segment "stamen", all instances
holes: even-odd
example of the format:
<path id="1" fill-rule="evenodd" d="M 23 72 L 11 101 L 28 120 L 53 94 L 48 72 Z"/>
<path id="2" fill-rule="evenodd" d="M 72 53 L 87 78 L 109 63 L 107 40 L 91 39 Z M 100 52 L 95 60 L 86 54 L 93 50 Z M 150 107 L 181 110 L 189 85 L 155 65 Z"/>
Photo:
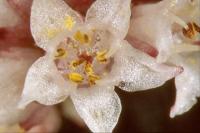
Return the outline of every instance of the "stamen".
<path id="1" fill-rule="evenodd" d="M 178 24 L 186 29 L 188 29 L 189 28 L 187 24 L 187 23 L 177 16 L 172 13 L 168 12 L 165 14 L 168 15 L 170 19 L 171 19 Z"/>
<path id="2" fill-rule="evenodd" d="M 90 85 L 95 85 L 96 84 L 96 80 L 100 80 L 100 77 L 97 75 L 92 74 L 91 76 L 90 74 L 88 78 L 89 82 Z"/>
<path id="3" fill-rule="evenodd" d="M 191 22 L 187 24 L 189 28 L 187 29 L 183 28 L 182 33 L 183 31 L 184 36 L 189 37 L 187 38 L 193 39 L 199 31 L 200 34 L 200 28 L 196 23 L 192 22 Z"/>
<path id="4" fill-rule="evenodd" d="M 92 64 L 88 63 L 86 63 L 85 68 L 85 72 L 89 75 L 93 74 L 94 72 L 92 66 Z"/>
<path id="5" fill-rule="evenodd" d="M 199 26 L 195 23 L 193 21 L 193 25 L 196 31 L 200 33 L 200 26 Z"/>
<path id="6" fill-rule="evenodd" d="M 66 29 L 70 30 L 74 27 L 75 23 L 74 19 L 70 16 L 67 16 L 64 23 L 66 28 Z"/>
<path id="7" fill-rule="evenodd" d="M 90 38 L 87 34 L 80 32 L 82 31 L 77 31 L 74 36 L 74 39 L 82 44 L 89 43 L 91 39 Z"/>
<path id="8" fill-rule="evenodd" d="M 62 48 L 58 48 L 60 49 L 57 49 L 55 57 L 56 58 L 60 59 L 61 58 L 66 58 L 67 54 L 66 50 Z"/>
<path id="9" fill-rule="evenodd" d="M 104 51 L 98 52 L 96 54 L 96 59 L 101 63 L 105 63 L 107 60 L 106 56 L 107 50 L 102 50 Z"/>
<path id="10" fill-rule="evenodd" d="M 189 43 L 187 44 L 188 43 L 184 43 L 180 45 L 177 44 L 173 45 L 173 51 L 171 52 L 178 53 L 187 52 L 191 52 L 200 51 L 200 47 L 196 45 L 193 45 Z"/>
<path id="11" fill-rule="evenodd" d="M 75 60 L 70 63 L 72 69 L 76 69 L 77 67 L 77 66 L 81 65 L 84 61 L 82 60 Z"/>
<path id="12" fill-rule="evenodd" d="M 82 75 L 78 73 L 72 73 L 68 74 L 69 81 L 70 80 L 77 83 L 81 83 L 84 79 Z"/>

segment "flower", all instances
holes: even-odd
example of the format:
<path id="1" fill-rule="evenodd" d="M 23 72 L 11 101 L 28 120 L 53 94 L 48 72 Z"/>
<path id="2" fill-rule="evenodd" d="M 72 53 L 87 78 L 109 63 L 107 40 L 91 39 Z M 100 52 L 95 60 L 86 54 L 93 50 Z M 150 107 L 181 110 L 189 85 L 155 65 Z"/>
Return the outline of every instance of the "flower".
<path id="1" fill-rule="evenodd" d="M 29 70 L 26 79 L 19 107 L 22 108 L 31 102 L 36 101 L 42 104 L 49 105 L 56 104 L 65 100 L 67 96 L 70 96 L 78 113 L 93 132 L 111 132 L 116 124 L 118 120 L 121 110 L 121 105 L 120 100 L 114 90 L 114 86 L 118 86 L 122 89 L 128 91 L 136 91 L 142 89 L 153 88 L 161 85 L 182 71 L 180 68 L 163 64 L 157 64 L 153 58 L 135 49 L 129 44 L 124 39 L 128 31 L 131 12 L 130 7 L 131 0 L 99 0 L 95 1 L 86 14 L 85 21 L 62 0 L 34 0 L 31 13 L 31 27 L 32 33 L 37 45 L 46 51 L 46 55 L 38 59 Z"/>
<path id="2" fill-rule="evenodd" d="M 170 113 L 170 117 L 175 117 L 173 116 L 179 115 L 187 111 L 197 102 L 196 97 L 200 96 L 200 66 L 200 47 L 197 45 L 199 41 L 199 34 L 200 30 L 199 23 L 200 25 L 199 5 L 200 1 L 198 0 L 191 1 L 183 0 L 174 0 L 168 1 L 167 0 L 154 4 L 147 5 L 135 7 L 133 11 L 135 18 L 136 19 L 132 19 L 131 26 L 129 32 L 130 36 L 134 37 L 140 40 L 141 39 L 155 48 L 159 51 L 157 58 L 158 62 L 165 62 L 169 64 L 173 64 L 178 66 L 182 66 L 184 70 L 182 73 L 175 78 L 176 90 L 176 99 L 175 104 L 172 108 Z M 156 12 L 159 10 L 159 13 Z"/>
<path id="3" fill-rule="evenodd" d="M 173 0 L 167 1 L 169 0 L 165 0 L 154 4 L 150 4 L 139 6 L 134 7 L 132 11 L 133 17 L 129 31 L 129 36 L 131 36 L 143 41 L 149 44 L 155 48 L 159 51 L 157 58 L 158 63 L 159 62 L 166 62 L 170 55 L 177 52 L 177 51 L 174 50 L 179 50 L 180 53 L 184 49 L 179 49 L 179 45 L 172 45 L 174 44 L 173 40 L 175 39 L 172 37 L 174 34 L 171 29 L 175 30 L 179 29 L 180 31 L 180 27 L 174 25 L 180 25 L 182 29 L 182 27 L 186 28 L 188 27 L 186 22 L 187 22 L 189 18 L 191 22 L 197 22 L 199 23 L 198 17 L 199 17 L 198 11 L 199 7 L 198 0 L 196 0 L 193 2 L 189 2 L 189 4 L 187 0 L 179 1 Z M 184 50 L 191 51 L 198 50 L 198 46 L 190 46 L 189 48 Z M 186 21 L 185 23 L 181 18 L 183 15 Z"/>

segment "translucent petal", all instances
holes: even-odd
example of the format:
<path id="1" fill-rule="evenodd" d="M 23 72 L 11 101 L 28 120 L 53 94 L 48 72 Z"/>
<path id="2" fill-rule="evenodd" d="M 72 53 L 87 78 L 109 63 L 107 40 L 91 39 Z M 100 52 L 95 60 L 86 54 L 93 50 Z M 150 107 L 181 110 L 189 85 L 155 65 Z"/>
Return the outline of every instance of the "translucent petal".
<path id="1" fill-rule="evenodd" d="M 126 35 L 128 31 L 130 18 L 131 14 L 130 6 L 131 0 L 97 0 L 90 8 L 87 13 L 86 18 L 86 22 L 90 22 L 97 23 L 95 22 L 101 23 L 111 30 L 113 33 L 121 38 L 124 38 Z"/>
<path id="2" fill-rule="evenodd" d="M 197 102 L 197 100 L 196 98 L 200 96 L 200 53 L 196 53 L 185 54 L 180 56 L 173 57 L 173 62 L 182 66 L 183 66 L 184 70 L 184 72 L 175 78 L 176 88 L 177 89 L 176 94 L 176 100 L 174 105 L 171 110 L 170 115 L 170 117 L 174 117 L 177 115 L 183 114 L 184 113 L 191 109 L 193 105 Z"/>
<path id="3" fill-rule="evenodd" d="M 20 19 L 19 17 L 10 6 L 7 2 L 6 0 L 0 0 L 0 11 L 1 9 L 0 16 L 0 27 L 5 27 L 14 26 L 19 23 Z"/>
<path id="4" fill-rule="evenodd" d="M 165 62 L 169 57 L 170 56 L 173 42 L 171 27 L 171 23 L 165 18 L 160 15 L 148 15 L 150 16 L 146 16 L 135 18 L 137 19 L 132 19 L 131 24 L 129 31 L 129 35 L 133 37 L 143 41 L 149 44 L 150 44 L 157 49 L 159 53 L 158 54 L 157 58 L 158 62 Z M 156 21 L 155 19 L 156 17 Z"/>
<path id="5" fill-rule="evenodd" d="M 33 3 L 31 15 L 31 28 L 33 36 L 38 46 L 42 48 L 47 49 L 47 47 L 50 47 L 47 42 L 52 39 L 58 34 L 63 31 L 65 30 L 67 31 L 72 29 L 69 28 L 72 28 L 78 24 L 82 21 L 80 16 L 74 11 L 62 0 L 34 0 Z"/>
<path id="6" fill-rule="evenodd" d="M 54 62 L 53 61 L 47 54 L 46 56 L 42 57 L 35 62 L 31 67 L 28 72 L 25 82 L 24 90 L 23 91 L 21 100 L 18 107 L 22 108 L 26 106 L 28 104 L 33 101 L 38 101 L 38 102 L 46 105 L 50 105 L 58 103 L 64 100 L 68 95 L 71 89 L 73 89 L 73 88 L 72 84 L 71 84 L 64 80 L 64 79 L 59 72 L 58 72 Z"/>
<path id="7" fill-rule="evenodd" d="M 81 90 L 77 91 L 77 93 L 73 94 L 72 97 L 71 97 L 77 111 L 88 126 L 92 132 L 112 132 L 113 129 L 117 123 L 121 110 L 121 105 L 120 100 L 116 93 L 111 89 L 109 87 L 101 86 L 97 86 L 94 88 L 90 88 L 89 87 L 90 91 L 86 90 L 86 88 L 82 88 L 82 92 Z"/>
<path id="8" fill-rule="evenodd" d="M 124 41 L 123 44 L 120 49 L 117 53 L 114 58 L 114 61 L 110 75 L 105 80 L 109 81 L 109 82 L 113 81 L 114 82 L 120 82 L 119 87 L 124 90 L 129 91 L 136 91 L 149 89 L 161 86 L 162 85 L 168 80 L 172 78 L 178 74 L 182 71 L 182 68 L 178 67 L 170 66 L 163 64 L 158 64 L 155 59 L 142 52 L 135 49 L 129 44 L 128 43 Z"/>
<path id="9" fill-rule="evenodd" d="M 131 27 L 129 31 L 130 35 L 146 42 L 152 45 L 156 48 L 158 49 L 159 53 L 157 57 L 158 62 L 166 62 L 172 53 L 177 52 L 173 50 L 175 49 L 176 51 L 176 44 L 181 43 L 180 37 L 182 37 L 182 30 L 183 26 L 184 28 L 188 27 L 187 23 L 190 22 L 194 22 L 198 24 L 200 22 L 199 19 L 199 9 L 199 2 L 195 1 L 181 0 L 173 0 L 169 1 L 165 0 L 154 4 L 150 4 L 139 6 L 135 6 L 132 11 L 133 15 L 133 19 L 131 21 Z M 192 50 L 190 49 L 178 49 L 178 51 L 183 50 L 184 50 L 188 52 Z"/>
<path id="10" fill-rule="evenodd" d="M 17 104 L 20 99 L 20 96 L 22 91 L 26 73 L 28 69 L 40 54 L 37 50 L 31 49 L 15 48 L 11 48 L 13 49 L 9 49 L 9 51 L 0 52 L 0 93 L 0 126 L 4 125 L 16 123 L 19 119 L 23 111 L 17 109 Z"/>

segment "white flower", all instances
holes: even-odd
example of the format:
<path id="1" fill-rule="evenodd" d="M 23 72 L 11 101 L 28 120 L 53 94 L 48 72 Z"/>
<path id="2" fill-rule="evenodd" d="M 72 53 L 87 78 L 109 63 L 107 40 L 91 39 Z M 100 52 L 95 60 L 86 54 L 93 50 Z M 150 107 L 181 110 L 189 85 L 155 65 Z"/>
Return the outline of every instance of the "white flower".
<path id="1" fill-rule="evenodd" d="M 200 24 L 199 13 L 200 8 L 199 5 L 199 0 L 195 0 L 191 2 L 187 0 L 165 0 L 154 4 L 150 4 L 139 6 L 134 7 L 132 11 L 133 17 L 129 31 L 129 36 L 131 36 L 141 40 L 151 45 L 156 48 L 159 52 L 157 57 L 157 61 L 160 62 L 166 62 L 170 55 L 174 53 L 186 51 L 192 51 L 196 50 L 200 49 L 196 46 L 192 46 L 186 48 L 188 49 L 182 49 L 178 46 L 181 46 L 173 44 L 179 42 L 174 42 L 174 31 L 179 30 L 183 27 L 186 28 L 188 27 L 187 23 L 191 22 L 195 22 L 199 25 Z M 188 46 L 186 41 L 185 45 Z"/>
<path id="2" fill-rule="evenodd" d="M 184 71 L 179 75 L 175 78 L 175 82 L 177 91 L 175 104 L 171 110 L 170 117 L 174 117 L 175 115 L 179 115 L 189 110 L 196 102 L 196 97 L 200 97 L 200 47 L 195 43 L 199 43 L 200 29 L 199 25 L 200 23 L 200 16 L 199 12 L 200 8 L 199 6 L 200 2 L 199 0 L 190 1 L 184 0 L 172 0 L 170 1 L 166 0 L 158 3 L 136 7 L 133 10 L 135 18 L 131 23 L 131 27 L 129 31 L 130 35 L 138 39 L 142 39 L 147 43 L 153 46 L 158 49 L 159 53 L 157 58 L 159 62 L 173 63 L 175 65 L 183 67 Z"/>
<path id="3" fill-rule="evenodd" d="M 170 67 L 163 64 L 157 64 L 155 60 L 147 55 L 135 49 L 124 40 L 123 40 L 127 33 L 129 26 L 130 17 L 131 13 L 130 8 L 130 4 L 131 0 L 97 0 L 89 9 L 86 16 L 85 21 L 62 0 L 34 0 L 33 3 L 31 17 L 31 28 L 33 36 L 38 46 L 42 48 L 46 51 L 46 55 L 35 62 L 29 70 L 26 79 L 21 101 L 19 105 L 20 107 L 24 107 L 32 101 L 37 101 L 42 104 L 49 105 L 55 104 L 61 102 L 66 99 L 67 96 L 70 96 L 74 104 L 77 111 L 89 127 L 94 132 L 111 132 L 116 124 L 118 120 L 121 110 L 121 104 L 119 99 L 114 90 L 115 85 L 126 91 L 138 91 L 136 90 L 158 87 L 176 75 L 182 70 L 178 67 Z"/>

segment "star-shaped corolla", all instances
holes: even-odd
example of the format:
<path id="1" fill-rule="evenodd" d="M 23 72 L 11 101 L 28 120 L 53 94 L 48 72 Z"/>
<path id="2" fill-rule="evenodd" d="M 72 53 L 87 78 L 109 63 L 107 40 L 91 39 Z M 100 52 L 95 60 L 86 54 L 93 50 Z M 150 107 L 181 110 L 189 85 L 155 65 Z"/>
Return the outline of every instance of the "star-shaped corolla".
<path id="1" fill-rule="evenodd" d="M 147 55 L 131 47 L 124 39 L 128 31 L 131 12 L 130 7 L 131 0 L 99 0 L 95 1 L 86 14 L 85 20 L 74 11 L 62 0 L 34 0 L 32 5 L 31 22 L 31 28 L 33 36 L 38 46 L 42 48 L 46 51 L 46 55 L 38 59 L 29 70 L 26 79 L 21 101 L 19 105 L 20 107 L 24 107 L 32 101 L 37 101 L 42 104 L 49 105 L 55 104 L 61 102 L 66 99 L 67 96 L 70 96 L 74 104 L 77 111 L 89 127 L 94 132 L 111 132 L 116 124 L 118 120 L 121 110 L 121 104 L 119 98 L 114 90 L 114 86 L 118 86 L 124 90 L 129 91 L 136 91 L 142 89 L 153 88 L 161 85 L 171 78 L 180 73 L 181 69 L 180 67 L 167 66 L 163 64 L 156 64 L 155 60 Z"/>
<path id="2" fill-rule="evenodd" d="M 153 4 L 133 8 L 133 13 L 135 13 L 136 18 L 132 20 L 131 27 L 129 31 L 130 35 L 138 39 L 144 38 L 143 40 L 147 43 L 157 48 L 159 52 L 158 57 L 159 61 L 168 63 L 183 67 L 184 71 L 179 75 L 175 78 L 176 90 L 177 88 L 175 105 L 171 108 L 170 117 L 174 117 L 175 115 L 179 115 L 187 111 L 196 103 L 196 99 L 200 94 L 200 48 L 198 45 L 199 41 L 199 37 L 200 27 L 199 28 L 200 20 L 199 8 L 200 0 L 189 1 L 185 0 L 175 0 L 167 1 L 168 0 Z M 162 6 L 162 12 L 156 15 L 156 11 L 160 10 Z M 144 30 L 138 30 L 142 28 Z"/>

